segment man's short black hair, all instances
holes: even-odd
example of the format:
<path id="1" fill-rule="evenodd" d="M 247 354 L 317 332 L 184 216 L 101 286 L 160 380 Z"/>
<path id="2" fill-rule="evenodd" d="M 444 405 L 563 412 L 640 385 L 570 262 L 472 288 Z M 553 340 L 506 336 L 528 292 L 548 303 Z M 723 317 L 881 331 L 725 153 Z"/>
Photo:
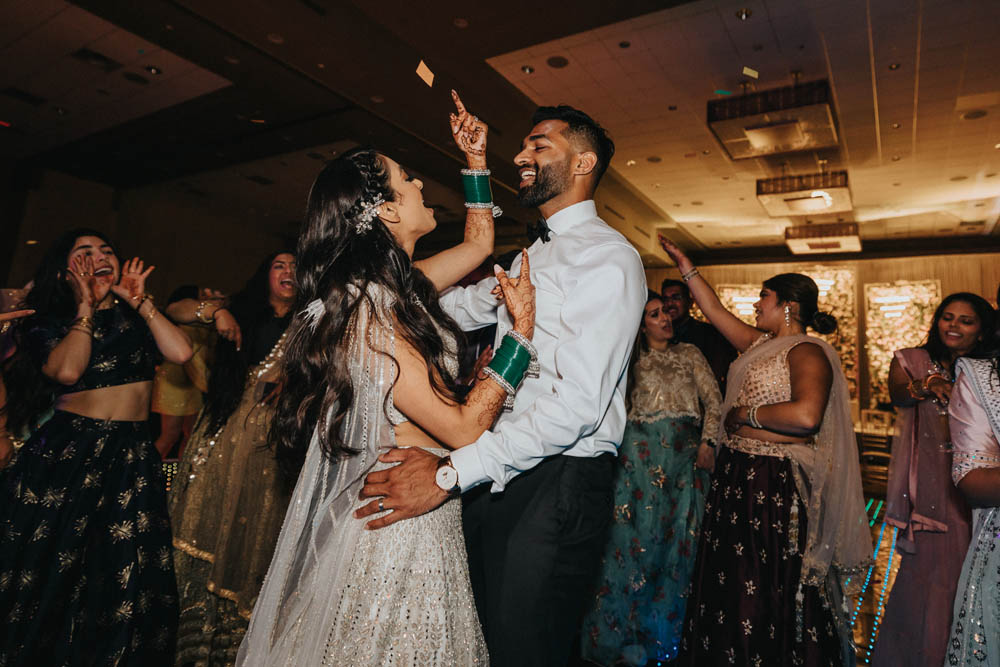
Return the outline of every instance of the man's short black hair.
<path id="1" fill-rule="evenodd" d="M 568 105 L 538 107 L 532 117 L 532 124 L 536 125 L 547 120 L 560 120 L 566 122 L 568 127 L 565 131 L 568 135 L 568 139 L 575 139 L 583 142 L 596 154 L 597 162 L 594 171 L 596 177 L 595 186 L 599 183 L 610 163 L 615 151 L 615 146 L 605 129 L 587 114 Z"/>
<path id="2" fill-rule="evenodd" d="M 670 278 L 667 278 L 662 281 L 660 294 L 663 294 L 667 287 L 679 287 L 685 299 L 690 302 L 692 299 L 688 286 L 682 281 Z"/>

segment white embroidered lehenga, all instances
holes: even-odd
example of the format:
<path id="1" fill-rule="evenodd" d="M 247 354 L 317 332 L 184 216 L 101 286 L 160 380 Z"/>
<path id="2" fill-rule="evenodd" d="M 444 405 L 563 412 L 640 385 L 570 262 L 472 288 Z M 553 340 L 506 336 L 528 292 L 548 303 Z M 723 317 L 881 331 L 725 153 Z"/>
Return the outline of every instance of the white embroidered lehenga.
<path id="1" fill-rule="evenodd" d="M 378 454 L 395 446 L 391 387 L 397 371 L 390 355 L 394 352 L 394 337 L 387 296 L 381 288 L 369 287 L 344 350 L 348 354 L 355 399 L 342 424 L 341 437 L 358 454 L 332 461 L 324 454 L 314 433 L 267 576 L 252 615 L 250 626 L 239 652 L 238 664 L 270 667 L 383 665 L 442 666 L 489 664 L 486 647 L 472 595 L 458 499 L 452 499 L 433 512 L 374 531 L 364 531 L 365 521 L 353 518 L 353 511 L 364 503 L 357 499 L 365 474 L 388 466 L 377 461 Z M 442 456 L 446 450 L 430 450 Z"/>

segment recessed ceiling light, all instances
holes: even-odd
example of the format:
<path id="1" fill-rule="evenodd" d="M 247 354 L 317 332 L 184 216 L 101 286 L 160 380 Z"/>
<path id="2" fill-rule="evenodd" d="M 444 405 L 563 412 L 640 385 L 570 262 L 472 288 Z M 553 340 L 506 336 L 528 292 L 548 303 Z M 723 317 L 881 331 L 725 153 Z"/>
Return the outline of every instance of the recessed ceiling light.
<path id="1" fill-rule="evenodd" d="M 899 69 L 900 67 L 900 63 L 896 62 L 892 63 L 890 63 L 888 67 L 890 71 L 894 71 Z"/>
<path id="2" fill-rule="evenodd" d="M 224 60 L 228 63 L 232 65 L 239 65 L 241 61 L 239 58 L 231 55 L 226 55 L 228 56 L 224 56 Z"/>
<path id="3" fill-rule="evenodd" d="M 706 149 L 702 151 L 703 156 L 704 155 L 708 155 L 712 152 L 708 149 Z"/>
<path id="4" fill-rule="evenodd" d="M 153 65 L 149 65 L 144 68 L 148 73 L 155 75 L 161 75 L 163 72 L 163 70 Z"/>
<path id="5" fill-rule="evenodd" d="M 458 17 L 453 20 L 453 25 L 457 28 L 464 29 L 469 27 L 469 22 L 467 19 Z"/>
<path id="6" fill-rule="evenodd" d="M 630 159 L 626 161 L 626 166 L 635 166 L 636 162 L 634 159 Z"/>
<path id="7" fill-rule="evenodd" d="M 668 107 L 668 111 L 676 111 L 678 107 L 675 105 L 669 105 Z"/>
<path id="8" fill-rule="evenodd" d="M 987 111 L 983 109 L 974 109 L 976 110 L 965 111 L 961 116 L 962 119 L 967 120 L 974 120 L 983 118 L 987 115 Z"/>
<path id="9" fill-rule="evenodd" d="M 657 156 L 653 155 L 655 156 L 650 156 L 646 158 L 648 162 L 653 163 L 658 163 L 662 161 L 662 158 L 659 156 Z"/>
<path id="10" fill-rule="evenodd" d="M 703 205 L 703 202 L 698 200 L 696 200 L 691 202 L 692 205 L 699 206 Z"/>
<path id="11" fill-rule="evenodd" d="M 984 178 L 992 178 L 996 176 L 997 174 L 997 172 L 991 172 L 984 175 Z"/>
<path id="12" fill-rule="evenodd" d="M 901 157 L 898 155 L 893 155 L 891 158 L 892 161 L 896 162 L 900 161 Z"/>
<path id="13" fill-rule="evenodd" d="M 661 184 L 662 183 L 654 183 L 653 186 L 656 189 L 658 189 L 662 187 Z"/>
<path id="14" fill-rule="evenodd" d="M 985 205 L 985 203 L 983 202 L 979 202 L 975 204 L 975 207 L 984 207 Z"/>
<path id="15" fill-rule="evenodd" d="M 26 245 L 34 245 L 38 244 L 38 241 L 35 239 L 29 239 L 27 240 L 26 241 Z"/>
<path id="16" fill-rule="evenodd" d="M 748 19 L 752 14 L 752 9 L 744 7 L 739 9 L 735 13 L 735 15 L 739 20 L 744 21 Z"/>
<path id="17" fill-rule="evenodd" d="M 55 106 L 54 109 L 55 113 L 60 116 L 65 116 L 68 112 L 66 109 L 60 106 Z"/>
<path id="18" fill-rule="evenodd" d="M 730 176 L 724 176 L 723 175 L 722 180 L 727 181 L 730 179 Z"/>
<path id="19" fill-rule="evenodd" d="M 127 71 L 123 73 L 123 77 L 127 80 L 136 84 L 145 85 L 149 83 L 149 80 L 142 76 L 138 74 L 131 72 Z"/>
<path id="20" fill-rule="evenodd" d="M 269 33 L 267 36 L 267 40 L 273 44 L 280 45 L 284 43 L 284 38 L 281 34 L 275 33 Z"/>
<path id="21" fill-rule="evenodd" d="M 569 63 L 568 59 L 562 56 L 553 56 L 548 58 L 546 62 L 550 67 L 558 69 L 565 68 Z"/>
<path id="22" fill-rule="evenodd" d="M 968 177 L 963 175 L 957 175 L 959 176 L 954 176 L 949 179 L 949 180 L 953 182 L 957 182 L 967 180 Z"/>
<path id="23" fill-rule="evenodd" d="M 893 187 L 897 187 L 901 186 L 901 183 L 899 182 L 894 182 L 892 183 Z"/>
<path id="24" fill-rule="evenodd" d="M 752 45 L 752 50 L 755 52 L 761 52 L 764 48 L 763 44 L 757 43 L 756 43 Z"/>
<path id="25" fill-rule="evenodd" d="M 383 96 L 375 95 L 370 97 L 371 102 L 378 104 L 382 103 L 385 101 Z"/>
<path id="26" fill-rule="evenodd" d="M 901 127 L 900 123 L 891 123 L 890 126 L 891 129 L 898 129 Z"/>
<path id="27" fill-rule="evenodd" d="M 630 47 L 631 46 L 631 42 L 627 40 L 624 40 L 619 42 L 618 46 L 622 49 L 626 49 Z"/>
<path id="28" fill-rule="evenodd" d="M 681 207 L 681 204 L 679 203 L 674 203 L 673 206 L 676 207 Z"/>
<path id="29" fill-rule="evenodd" d="M 171 24 L 165 24 L 165 26 L 164 26 L 166 30 L 170 31 L 174 30 L 174 26 Z"/>
<path id="30" fill-rule="evenodd" d="M 325 69 L 325 67 L 326 67 L 324 63 L 317 63 L 317 68 L 320 69 Z"/>
<path id="31" fill-rule="evenodd" d="M 996 149 L 1000 150 L 1000 143 L 998 143 L 994 145 L 994 149 Z"/>
<path id="32" fill-rule="evenodd" d="M 521 67 L 521 71 L 526 74 L 532 74 L 535 70 L 534 66 L 529 65 L 525 65 Z"/>

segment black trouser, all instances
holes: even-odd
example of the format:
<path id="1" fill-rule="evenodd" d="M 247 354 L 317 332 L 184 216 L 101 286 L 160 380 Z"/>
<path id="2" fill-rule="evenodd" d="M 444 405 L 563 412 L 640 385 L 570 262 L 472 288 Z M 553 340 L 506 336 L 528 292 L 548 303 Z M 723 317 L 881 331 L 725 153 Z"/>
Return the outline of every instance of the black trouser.
<path id="1" fill-rule="evenodd" d="M 476 605 L 489 648 L 491 664 L 497 667 L 564 667 L 571 653 L 571 645 L 592 596 L 612 512 L 615 457 L 608 453 L 593 459 L 556 455 L 512 480 L 501 494 L 491 494 L 487 483 L 465 495 L 464 528 Z"/>

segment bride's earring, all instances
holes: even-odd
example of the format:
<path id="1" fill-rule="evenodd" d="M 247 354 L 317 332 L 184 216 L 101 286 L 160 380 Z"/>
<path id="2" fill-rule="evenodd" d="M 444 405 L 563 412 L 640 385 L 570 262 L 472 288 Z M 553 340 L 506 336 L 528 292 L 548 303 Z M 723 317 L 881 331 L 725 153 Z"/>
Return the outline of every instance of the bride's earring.
<path id="1" fill-rule="evenodd" d="M 790 306 L 786 305 L 784 308 L 784 320 L 786 328 L 791 326 L 791 313 Z"/>

